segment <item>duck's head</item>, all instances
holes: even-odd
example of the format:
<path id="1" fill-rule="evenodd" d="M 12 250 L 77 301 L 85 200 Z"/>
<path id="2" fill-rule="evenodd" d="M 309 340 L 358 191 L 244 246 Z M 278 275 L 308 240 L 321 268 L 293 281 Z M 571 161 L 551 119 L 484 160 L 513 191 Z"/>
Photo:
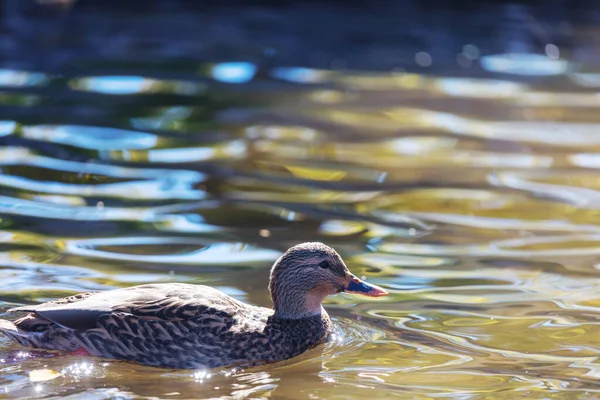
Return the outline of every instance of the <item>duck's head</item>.
<path id="1" fill-rule="evenodd" d="M 332 248 L 322 243 L 316 242 L 310 242 L 293 246 L 276 261 L 271 271 L 269 287 L 275 310 L 275 315 L 284 318 L 301 318 L 321 313 L 321 303 L 327 296 L 342 292 L 358 294 L 373 297 L 387 296 L 388 292 L 382 288 L 365 282 L 353 275 L 348 269 L 339 254 Z"/>

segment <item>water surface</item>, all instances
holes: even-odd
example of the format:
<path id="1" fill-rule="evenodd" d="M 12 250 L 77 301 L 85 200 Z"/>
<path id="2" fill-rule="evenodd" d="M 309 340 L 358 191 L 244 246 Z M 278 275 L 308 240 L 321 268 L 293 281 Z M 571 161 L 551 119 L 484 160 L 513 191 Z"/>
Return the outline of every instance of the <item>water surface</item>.
<path id="1" fill-rule="evenodd" d="M 286 362 L 248 370 L 170 371 L 121 362 L 24 350 L 0 336 L 0 398 L 104 399 L 275 398 L 330 399 L 383 398 L 533 398 L 600 398 L 600 113 L 598 64 L 592 57 L 597 30 L 584 19 L 543 18 L 523 5 L 497 5 L 477 11 L 465 30 L 454 31 L 456 10 L 440 8 L 441 21 L 430 23 L 428 12 L 413 4 L 405 17 L 433 39 L 427 43 L 399 41 L 392 58 L 391 43 L 375 36 L 354 43 L 357 54 L 321 61 L 339 48 L 335 32 L 323 39 L 330 52 L 301 53 L 307 43 L 296 43 L 298 52 L 285 51 L 291 37 L 308 38 L 282 29 L 279 46 L 235 47 L 204 60 L 192 56 L 207 50 L 190 37 L 165 28 L 179 23 L 188 34 L 204 16 L 181 9 L 153 9 L 139 15 L 132 11 L 68 14 L 74 25 L 35 43 L 48 47 L 29 60 L 10 53 L 26 43 L 16 27 L 1 51 L 12 56 L 0 72 L 0 318 L 8 308 L 91 290 L 104 290 L 152 282 L 182 282 L 211 285 L 243 301 L 270 307 L 266 286 L 270 265 L 289 246 L 305 241 L 323 241 L 338 249 L 352 271 L 391 292 L 378 300 L 338 294 L 325 304 L 336 323 L 335 341 Z M 293 12 L 260 10 L 243 14 L 272 28 Z M 490 22 L 492 10 L 500 10 L 498 28 L 489 39 L 482 33 L 478 17 Z M 32 372 L 46 368 L 62 375 L 37 383 Z M 132 27 L 132 32 L 110 34 L 92 27 Z M 76 41 L 69 32 L 89 23 L 90 30 Z M 360 10 L 345 11 L 353 24 L 363 21 Z M 319 21 L 338 9 L 308 13 Z M 527 15 L 539 18 L 542 35 Z M 10 22 L 23 11 L 12 9 Z M 41 32 L 56 31 L 39 24 Z"/>

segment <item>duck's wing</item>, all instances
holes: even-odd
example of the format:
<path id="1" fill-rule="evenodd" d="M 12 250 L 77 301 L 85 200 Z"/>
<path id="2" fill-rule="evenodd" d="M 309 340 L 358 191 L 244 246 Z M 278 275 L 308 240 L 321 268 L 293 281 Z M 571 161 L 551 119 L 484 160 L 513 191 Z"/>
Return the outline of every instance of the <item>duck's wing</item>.
<path id="1" fill-rule="evenodd" d="M 132 315 L 140 318 L 167 321 L 183 321 L 205 316 L 218 316 L 222 318 L 231 318 L 243 309 L 250 307 L 215 289 L 206 286 L 183 284 L 151 284 L 97 293 L 85 293 L 37 305 L 14 308 L 10 311 L 32 312 L 35 316 L 71 329 L 91 329 L 96 328 L 98 319 L 104 315 Z"/>

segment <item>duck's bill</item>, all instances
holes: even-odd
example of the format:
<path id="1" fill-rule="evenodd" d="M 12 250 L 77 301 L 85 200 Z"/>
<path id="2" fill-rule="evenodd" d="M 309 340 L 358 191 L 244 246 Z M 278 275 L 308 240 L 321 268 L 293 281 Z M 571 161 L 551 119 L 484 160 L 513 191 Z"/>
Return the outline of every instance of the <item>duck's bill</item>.
<path id="1" fill-rule="evenodd" d="M 380 287 L 363 281 L 355 277 L 352 277 L 344 290 L 345 293 L 349 293 L 358 294 L 371 297 L 376 297 L 387 296 L 388 292 L 384 289 Z"/>

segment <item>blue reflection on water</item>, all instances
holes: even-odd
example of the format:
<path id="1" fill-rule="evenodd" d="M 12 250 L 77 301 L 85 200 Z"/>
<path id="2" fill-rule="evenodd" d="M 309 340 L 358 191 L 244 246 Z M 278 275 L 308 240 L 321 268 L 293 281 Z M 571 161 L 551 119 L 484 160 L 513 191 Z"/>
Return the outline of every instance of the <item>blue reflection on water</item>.
<path id="1" fill-rule="evenodd" d="M 14 121 L 0 121 L 0 136 L 4 136 L 12 134 L 15 130 L 18 124 Z"/>
<path id="2" fill-rule="evenodd" d="M 271 72 L 271 76 L 280 79 L 292 82 L 305 83 L 316 82 L 322 80 L 322 72 L 312 69 L 308 68 L 296 67 L 281 67 L 279 68 L 274 68 Z"/>
<path id="3" fill-rule="evenodd" d="M 147 90 L 150 84 L 154 82 L 153 80 L 138 76 L 100 76 L 96 77 L 91 77 L 82 79 L 77 81 L 76 85 L 78 89 L 95 92 L 109 94 L 116 94 L 121 95 L 139 93 Z"/>
<path id="4" fill-rule="evenodd" d="M 70 254 L 116 260 L 168 264 L 188 264 L 210 266 L 256 265 L 258 263 L 270 263 L 276 260 L 282 253 L 269 249 L 251 246 L 241 243 L 212 243 L 200 238 L 172 237 L 121 237 L 119 238 L 101 238 L 68 240 L 65 244 L 66 250 Z M 128 253 L 129 249 L 143 246 L 194 245 L 198 246 L 197 250 L 173 254 L 172 250 L 162 254 L 144 254 Z M 118 252 L 117 247 L 123 250 Z"/>
<path id="5" fill-rule="evenodd" d="M 448 95 L 458 97 L 464 96 L 469 97 L 492 98 L 516 96 L 526 90 L 528 86 L 518 83 L 509 81 L 486 79 L 445 78 L 444 78 L 439 78 L 438 86 L 442 92 Z"/>
<path id="6" fill-rule="evenodd" d="M 562 74 L 566 72 L 568 64 L 566 60 L 553 60 L 544 55 L 534 54 L 529 54 L 510 53 L 506 54 L 489 55 L 481 58 L 481 67 L 492 72 L 513 74 L 517 75 L 534 76 L 546 76 Z"/>
<path id="7" fill-rule="evenodd" d="M 8 69 L 0 69 L 0 86 L 20 87 L 23 86 L 40 86 L 45 84 L 49 81 L 46 75 L 41 73 L 34 73 L 25 71 L 21 71 Z"/>
<path id="8" fill-rule="evenodd" d="M 255 75 L 257 68 L 254 64 L 247 62 L 228 62 L 215 65 L 212 70 L 212 74 L 213 78 L 219 81 L 230 83 L 242 83 L 250 81 Z"/>
<path id="9" fill-rule="evenodd" d="M 92 150 L 123 150 L 146 149 L 152 148 L 156 146 L 158 140 L 157 136 L 149 133 L 104 127 L 68 125 L 58 126 L 46 125 L 37 125 L 23 128 L 23 136 L 30 139 L 47 141 L 56 143 L 60 143 Z"/>

